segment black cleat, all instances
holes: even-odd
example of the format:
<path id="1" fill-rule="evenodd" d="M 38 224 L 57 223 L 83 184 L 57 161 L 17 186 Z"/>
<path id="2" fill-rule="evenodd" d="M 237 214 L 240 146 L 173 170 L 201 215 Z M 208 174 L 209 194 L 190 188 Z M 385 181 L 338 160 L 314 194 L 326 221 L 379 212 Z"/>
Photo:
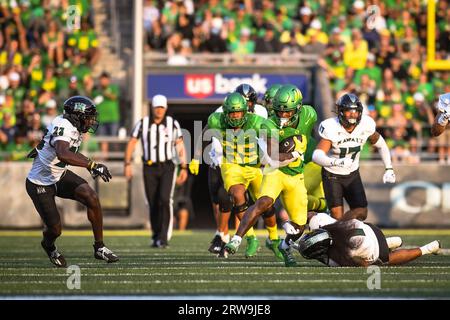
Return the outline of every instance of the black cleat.
<path id="1" fill-rule="evenodd" d="M 95 245 L 94 247 L 94 257 L 99 260 L 103 260 L 109 263 L 111 263 L 119 261 L 119 260 L 118 256 L 105 246 L 95 249 Z"/>
<path id="2" fill-rule="evenodd" d="M 53 264 L 57 267 L 62 268 L 68 267 L 65 259 L 62 254 L 58 252 L 56 246 L 53 246 L 53 248 L 47 248 L 45 244 L 43 240 L 42 239 L 41 244 L 41 245 L 44 250 L 48 256 L 52 264 Z"/>
<path id="3" fill-rule="evenodd" d="M 208 250 L 210 252 L 214 254 L 219 254 L 224 246 L 225 244 L 222 240 L 222 239 L 220 235 L 215 235 L 215 236 L 211 242 L 211 244 Z"/>

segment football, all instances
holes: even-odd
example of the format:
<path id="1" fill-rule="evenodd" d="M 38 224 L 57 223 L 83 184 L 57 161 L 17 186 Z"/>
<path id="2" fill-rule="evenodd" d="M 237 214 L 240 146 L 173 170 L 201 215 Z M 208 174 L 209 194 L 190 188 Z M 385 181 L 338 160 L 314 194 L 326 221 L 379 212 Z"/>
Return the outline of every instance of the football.
<path id="1" fill-rule="evenodd" d="M 295 148 L 295 144 L 294 139 L 293 141 L 294 136 L 291 136 L 281 141 L 279 145 L 279 152 L 282 153 L 288 153 L 293 152 Z M 301 135 L 297 135 L 299 136 L 296 136 L 299 141 L 302 141 L 302 139 Z"/>

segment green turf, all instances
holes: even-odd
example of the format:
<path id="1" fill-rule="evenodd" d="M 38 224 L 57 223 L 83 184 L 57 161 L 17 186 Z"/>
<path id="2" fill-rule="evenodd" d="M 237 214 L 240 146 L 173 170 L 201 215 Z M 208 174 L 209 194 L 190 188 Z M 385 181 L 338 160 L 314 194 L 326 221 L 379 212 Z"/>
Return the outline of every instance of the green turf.
<path id="1" fill-rule="evenodd" d="M 365 268 L 326 268 L 315 262 L 305 260 L 296 252 L 296 256 L 299 266 L 295 268 L 285 268 L 281 262 L 276 261 L 269 250 L 263 247 L 256 257 L 249 259 L 244 258 L 244 244 L 236 254 L 228 259 L 218 259 L 207 251 L 212 235 L 211 231 L 196 231 L 175 234 L 168 249 L 154 249 L 149 247 L 149 238 L 144 236 L 107 236 L 105 242 L 122 258 L 118 264 L 108 264 L 94 259 L 90 237 L 80 236 L 63 236 L 56 242 L 69 263 L 77 265 L 81 268 L 81 290 L 68 290 L 66 283 L 68 277 L 66 270 L 53 268 L 40 246 L 40 238 L 35 236 L 0 236 L 0 296 L 23 295 L 184 295 L 192 296 L 217 295 L 263 296 L 284 295 L 292 297 L 306 296 L 325 297 L 450 297 L 450 255 L 425 256 L 402 267 L 381 267 L 381 290 L 368 290 L 367 285 L 368 274 Z M 402 237 L 406 246 L 421 245 L 435 239 L 440 239 L 444 248 L 450 248 L 450 233 L 438 236 L 431 234 L 417 236 L 410 233 Z M 260 239 L 263 245 L 264 237 L 262 232 Z"/>

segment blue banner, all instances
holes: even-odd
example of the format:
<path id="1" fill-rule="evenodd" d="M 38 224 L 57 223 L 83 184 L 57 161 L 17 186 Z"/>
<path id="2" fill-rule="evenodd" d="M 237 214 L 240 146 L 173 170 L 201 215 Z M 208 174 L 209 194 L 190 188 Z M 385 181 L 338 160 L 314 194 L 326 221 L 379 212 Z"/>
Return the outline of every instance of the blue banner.
<path id="1" fill-rule="evenodd" d="M 267 88 L 274 84 L 295 84 L 301 91 L 305 101 L 309 101 L 308 83 L 308 77 L 304 74 L 291 74 L 287 75 L 269 74 L 223 74 L 219 73 L 203 74 L 187 73 L 185 74 L 147 74 L 146 85 L 146 97 L 150 100 L 155 94 L 163 94 L 170 100 L 184 100 L 188 99 L 197 100 L 201 99 L 212 100 L 223 100 L 226 94 L 235 90 L 237 86 L 243 83 L 249 84 L 257 91 L 261 100 Z"/>

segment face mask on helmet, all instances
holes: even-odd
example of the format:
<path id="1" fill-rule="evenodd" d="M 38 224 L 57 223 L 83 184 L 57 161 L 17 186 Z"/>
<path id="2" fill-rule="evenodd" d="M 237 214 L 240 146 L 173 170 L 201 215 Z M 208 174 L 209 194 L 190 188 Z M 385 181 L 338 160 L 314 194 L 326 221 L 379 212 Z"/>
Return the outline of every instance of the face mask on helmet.
<path id="1" fill-rule="evenodd" d="M 74 96 L 64 101 L 64 117 L 72 123 L 80 132 L 84 133 L 88 132 L 95 133 L 98 127 L 99 123 L 97 119 L 98 114 L 94 102 L 88 98 L 83 96 Z"/>
<path id="2" fill-rule="evenodd" d="M 294 110 L 290 111 L 276 111 L 276 115 L 279 120 L 278 120 L 280 127 L 285 127 L 290 125 L 296 122 L 298 115 L 296 111 Z M 285 116 L 288 115 L 287 117 Z"/>
<path id="3" fill-rule="evenodd" d="M 339 122 L 343 127 L 347 128 L 351 126 L 358 125 L 361 120 L 363 109 L 362 104 L 355 94 L 345 94 L 336 103 Z"/>
<path id="4" fill-rule="evenodd" d="M 309 259 L 318 259 L 326 257 L 328 252 L 329 247 L 332 245 L 332 239 L 330 235 L 327 230 L 321 229 L 317 229 L 301 237 L 299 241 L 299 251 L 304 258 Z"/>
<path id="5" fill-rule="evenodd" d="M 223 113 L 225 118 L 225 122 L 230 126 L 234 128 L 240 127 L 246 123 L 247 117 L 247 112 L 248 108 L 246 102 L 244 98 L 241 94 L 237 93 L 231 93 L 225 98 L 223 106 Z M 241 112 L 242 116 L 240 117 L 235 117 L 236 114 Z"/>
<path id="6" fill-rule="evenodd" d="M 274 97 L 273 104 L 273 110 L 276 115 L 276 123 L 281 127 L 285 127 L 293 125 L 297 122 L 302 104 L 302 95 L 299 89 L 292 85 L 286 85 L 279 88 L 276 93 Z M 290 113 L 288 117 L 288 113 Z"/>

